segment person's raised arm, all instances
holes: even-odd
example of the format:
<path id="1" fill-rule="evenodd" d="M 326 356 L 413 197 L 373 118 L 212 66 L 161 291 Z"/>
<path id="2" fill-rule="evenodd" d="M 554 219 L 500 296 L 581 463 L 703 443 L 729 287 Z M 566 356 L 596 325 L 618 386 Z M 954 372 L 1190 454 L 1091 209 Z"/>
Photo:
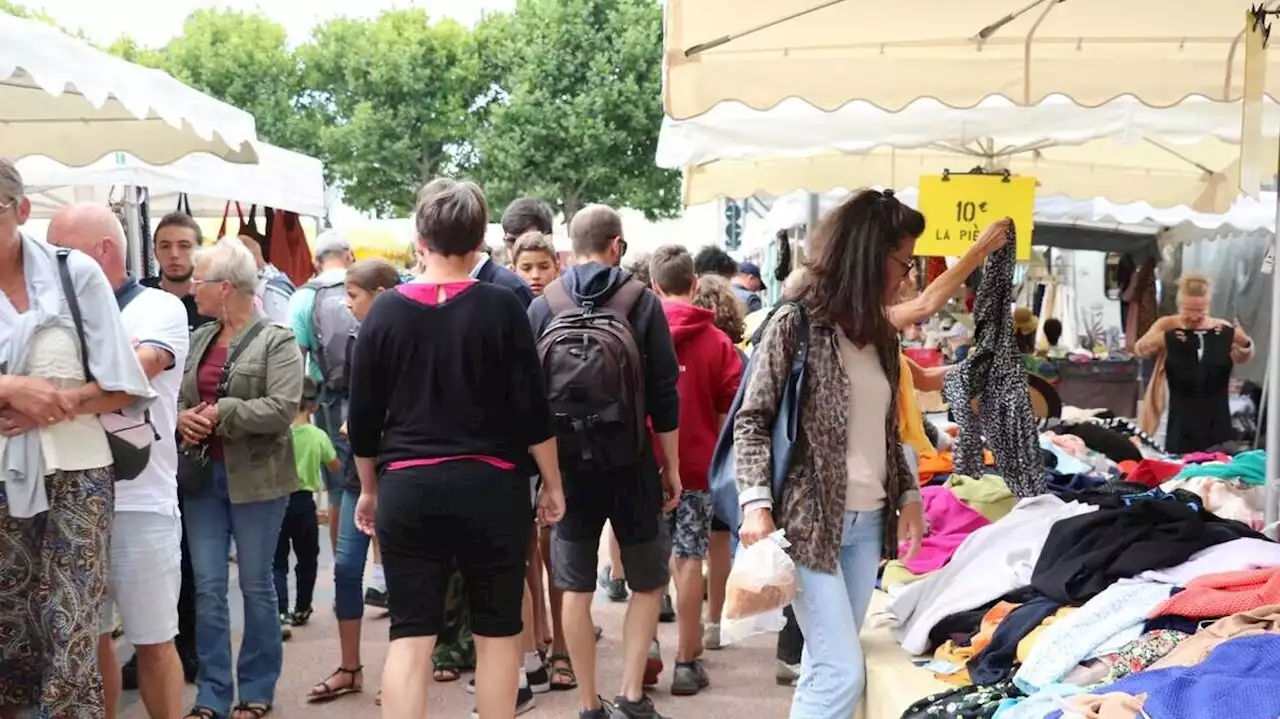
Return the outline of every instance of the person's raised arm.
<path id="1" fill-rule="evenodd" d="M 970 275 L 979 268 L 988 256 L 1005 245 L 1008 241 L 1007 232 L 1010 221 L 1006 218 L 990 225 L 962 257 L 955 264 L 927 286 L 918 296 L 890 307 L 888 313 L 891 323 L 900 331 L 912 325 L 928 319 L 942 309 Z"/>
<path id="2" fill-rule="evenodd" d="M 904 357 L 911 373 L 913 385 L 916 390 L 926 392 L 941 391 L 946 375 L 950 368 L 946 366 L 923 368 L 908 357 Z"/>

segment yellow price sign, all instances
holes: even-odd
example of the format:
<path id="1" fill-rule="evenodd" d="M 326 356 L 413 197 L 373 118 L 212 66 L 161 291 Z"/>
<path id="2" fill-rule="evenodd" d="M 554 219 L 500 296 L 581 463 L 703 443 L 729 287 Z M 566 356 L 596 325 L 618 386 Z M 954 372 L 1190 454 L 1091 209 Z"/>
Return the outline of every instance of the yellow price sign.
<path id="1" fill-rule="evenodd" d="M 926 230 L 916 243 L 915 251 L 918 256 L 962 256 L 991 223 L 1005 217 L 1013 218 L 1017 231 L 1017 259 L 1029 260 L 1031 251 L 1036 181 L 1030 176 L 980 175 L 975 174 L 924 175 L 920 178 L 918 208 L 926 218 Z"/>

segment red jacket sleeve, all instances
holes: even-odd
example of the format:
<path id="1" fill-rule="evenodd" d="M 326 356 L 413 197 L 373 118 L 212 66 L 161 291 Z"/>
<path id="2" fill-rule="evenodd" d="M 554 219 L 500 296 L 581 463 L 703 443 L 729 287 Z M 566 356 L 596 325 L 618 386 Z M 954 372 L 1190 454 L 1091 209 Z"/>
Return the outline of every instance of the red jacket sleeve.
<path id="1" fill-rule="evenodd" d="M 715 402 L 717 415 L 725 415 L 730 411 L 734 399 L 738 391 L 743 368 L 741 360 L 734 345 L 727 335 L 721 334 L 721 357 L 720 367 L 723 367 Z"/>

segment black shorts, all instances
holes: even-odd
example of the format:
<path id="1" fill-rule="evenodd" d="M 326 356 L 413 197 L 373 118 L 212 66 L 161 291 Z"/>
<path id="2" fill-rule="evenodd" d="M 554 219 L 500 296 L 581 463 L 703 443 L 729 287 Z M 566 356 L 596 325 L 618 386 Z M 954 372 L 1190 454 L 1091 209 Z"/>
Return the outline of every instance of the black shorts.
<path id="1" fill-rule="evenodd" d="M 552 547 L 552 576 L 557 587 L 566 591 L 589 593 L 595 590 L 600 540 L 605 522 L 609 522 L 618 541 L 628 584 L 633 591 L 648 592 L 666 587 L 669 581 L 670 540 L 665 530 L 666 518 L 662 515 L 663 492 L 656 462 L 650 452 L 639 467 L 605 472 L 566 474 L 563 479 L 566 501 L 565 517 L 556 525 Z"/>
<path id="2" fill-rule="evenodd" d="M 711 524 L 711 532 L 731 532 L 732 530 L 729 525 L 720 519 L 718 515 L 713 514 Z"/>
<path id="3" fill-rule="evenodd" d="M 444 599 L 450 571 L 455 565 L 464 578 L 473 633 L 484 637 L 508 637 L 521 633 L 526 558 L 533 521 L 530 512 L 529 478 L 524 472 L 503 470 L 481 461 L 461 460 L 383 473 L 380 479 L 377 528 L 389 598 L 391 639 L 437 635 L 443 627 Z"/>

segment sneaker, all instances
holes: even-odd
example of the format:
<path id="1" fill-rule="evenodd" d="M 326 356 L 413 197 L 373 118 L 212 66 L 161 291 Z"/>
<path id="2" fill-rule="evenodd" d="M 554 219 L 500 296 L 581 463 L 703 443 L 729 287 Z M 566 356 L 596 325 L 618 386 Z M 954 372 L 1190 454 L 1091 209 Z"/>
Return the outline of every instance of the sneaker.
<path id="1" fill-rule="evenodd" d="M 775 676 L 776 683 L 781 686 L 796 686 L 800 673 L 800 664 L 791 665 L 779 660 L 777 664 Z"/>
<path id="2" fill-rule="evenodd" d="M 646 696 L 637 702 L 632 702 L 623 697 L 619 696 L 614 701 L 610 719 L 665 719 L 655 708 L 650 698 Z"/>
<path id="3" fill-rule="evenodd" d="M 612 579 L 611 568 L 607 566 L 601 569 L 599 576 L 599 585 L 606 590 L 606 595 L 611 602 L 618 603 L 622 603 L 627 601 L 629 596 L 625 579 Z"/>
<path id="4" fill-rule="evenodd" d="M 596 709 L 584 709 L 580 710 L 579 719 L 611 719 L 612 705 L 600 697 L 601 707 Z"/>
<path id="5" fill-rule="evenodd" d="M 669 591 L 664 593 L 662 600 L 659 618 L 660 623 L 672 623 L 676 621 L 676 614 Z"/>
<path id="6" fill-rule="evenodd" d="M 692 662 L 677 662 L 673 674 L 671 693 L 676 696 L 693 696 L 710 685 L 709 676 L 701 663 L 696 660 Z"/>
<path id="7" fill-rule="evenodd" d="M 370 606 L 381 609 L 388 609 L 387 591 L 380 591 L 370 586 L 366 591 L 364 599 L 364 604 Z"/>
<path id="8" fill-rule="evenodd" d="M 533 693 L 528 687 L 521 687 L 518 692 L 514 716 L 520 716 L 532 710 L 536 705 L 536 701 Z M 479 719 L 479 715 L 478 710 L 473 708 L 470 715 L 472 719 Z"/>
<path id="9" fill-rule="evenodd" d="M 659 642 L 655 638 L 650 647 L 645 667 L 643 683 L 644 687 L 651 687 L 656 686 L 659 682 L 660 676 L 664 666 L 661 654 L 661 650 Z"/>
<path id="10" fill-rule="evenodd" d="M 528 686 L 534 694 L 541 694 L 551 692 L 551 684 L 549 672 L 544 664 L 534 671 L 526 673 L 527 682 Z"/>
<path id="11" fill-rule="evenodd" d="M 720 624 L 707 624 L 704 630 L 703 643 L 705 648 L 709 650 L 719 650 L 723 648 L 720 636 Z"/>
<path id="12" fill-rule="evenodd" d="M 283 613 L 280 614 L 281 634 L 282 640 L 287 640 L 292 637 L 291 618 L 289 614 Z"/>
<path id="13" fill-rule="evenodd" d="M 306 625 L 313 613 L 312 608 L 297 608 L 289 617 L 290 624 L 294 627 L 302 627 Z"/>

